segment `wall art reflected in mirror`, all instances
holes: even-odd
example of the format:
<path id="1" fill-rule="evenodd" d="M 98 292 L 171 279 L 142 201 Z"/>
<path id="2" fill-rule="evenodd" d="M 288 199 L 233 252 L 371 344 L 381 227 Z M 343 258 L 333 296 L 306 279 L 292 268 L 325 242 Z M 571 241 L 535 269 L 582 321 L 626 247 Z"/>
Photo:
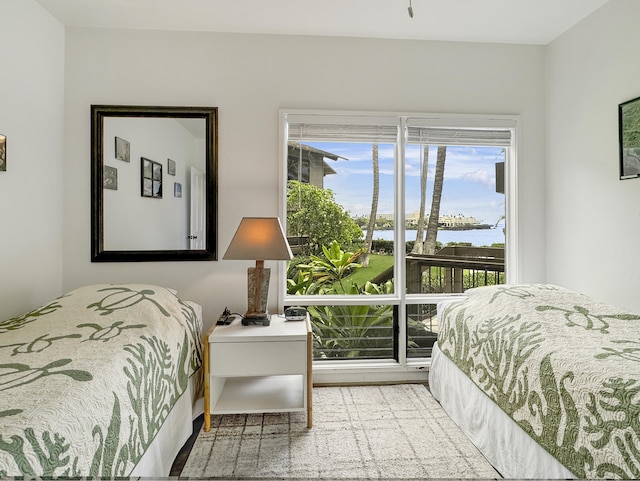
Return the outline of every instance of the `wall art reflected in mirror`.
<path id="1" fill-rule="evenodd" d="M 640 98 L 636 98 L 620 104 L 618 109 L 619 121 L 619 145 L 620 167 L 620 179 L 636 178 L 640 177 Z"/>
<path id="2" fill-rule="evenodd" d="M 211 260 L 217 260 L 217 107 L 164 107 L 91 105 L 92 157 L 92 262 Z M 163 195 L 163 185 L 180 184 L 180 195 Z M 115 189 L 112 178 L 117 171 L 117 182 Z"/>
<path id="3" fill-rule="evenodd" d="M 6 171 L 6 136 L 1 134 L 0 135 L 0 171 Z"/>

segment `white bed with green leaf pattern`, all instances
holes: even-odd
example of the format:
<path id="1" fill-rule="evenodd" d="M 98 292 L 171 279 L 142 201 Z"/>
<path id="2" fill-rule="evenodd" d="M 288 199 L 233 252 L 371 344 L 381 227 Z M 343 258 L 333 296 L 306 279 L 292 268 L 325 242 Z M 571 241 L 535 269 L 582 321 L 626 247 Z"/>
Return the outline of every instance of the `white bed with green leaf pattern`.
<path id="1" fill-rule="evenodd" d="M 29 313 L 0 323 L 0 476 L 81 477 L 167 476 L 175 455 L 192 432 L 193 406 L 202 354 L 201 343 L 202 315 L 199 305 L 179 299 L 172 290 L 157 286 L 138 284 L 88 286 L 77 289 Z"/>
<path id="2" fill-rule="evenodd" d="M 451 416 L 502 475 L 509 478 L 640 478 L 640 316 L 557 286 L 544 284 L 526 284 L 485 287 L 468 290 L 466 299 L 439 304 L 440 329 L 432 360 L 429 383 L 431 391 Z"/>

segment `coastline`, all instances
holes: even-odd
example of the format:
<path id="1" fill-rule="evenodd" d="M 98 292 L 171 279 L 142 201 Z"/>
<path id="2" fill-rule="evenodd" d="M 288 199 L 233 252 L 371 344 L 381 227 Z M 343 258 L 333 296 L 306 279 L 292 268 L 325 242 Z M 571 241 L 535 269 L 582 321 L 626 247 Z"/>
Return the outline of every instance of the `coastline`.
<path id="1" fill-rule="evenodd" d="M 490 246 L 494 244 L 505 244 L 504 225 L 499 225 L 495 228 L 463 229 L 438 229 L 437 241 L 445 245 L 450 242 L 465 242 L 477 247 Z M 373 237 L 374 240 L 394 240 L 394 230 L 379 230 L 375 229 Z M 417 230 L 405 230 L 405 242 L 410 241 L 416 241 Z M 362 231 L 366 236 L 366 229 Z"/>

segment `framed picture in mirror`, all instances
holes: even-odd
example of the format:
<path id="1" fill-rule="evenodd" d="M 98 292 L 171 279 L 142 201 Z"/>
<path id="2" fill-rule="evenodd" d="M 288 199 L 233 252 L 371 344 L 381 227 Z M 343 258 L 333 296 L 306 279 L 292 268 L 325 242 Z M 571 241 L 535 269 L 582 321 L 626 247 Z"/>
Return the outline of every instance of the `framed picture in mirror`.
<path id="1" fill-rule="evenodd" d="M 115 153 L 116 159 L 126 162 L 130 162 L 130 142 L 127 141 L 119 137 L 115 137 Z"/>
<path id="2" fill-rule="evenodd" d="M 619 121 L 619 139 L 620 171 L 620 180 L 640 177 L 640 97 L 620 104 L 618 109 Z"/>
<path id="3" fill-rule="evenodd" d="M 6 171 L 6 136 L 1 134 L 0 135 L 0 171 Z"/>
<path id="4" fill-rule="evenodd" d="M 162 198 L 162 164 L 143 157 L 141 159 L 141 194 L 143 197 Z"/>
<path id="5" fill-rule="evenodd" d="M 117 169 L 113 167 L 104 165 L 104 188 L 111 190 L 118 190 L 117 177 Z"/>

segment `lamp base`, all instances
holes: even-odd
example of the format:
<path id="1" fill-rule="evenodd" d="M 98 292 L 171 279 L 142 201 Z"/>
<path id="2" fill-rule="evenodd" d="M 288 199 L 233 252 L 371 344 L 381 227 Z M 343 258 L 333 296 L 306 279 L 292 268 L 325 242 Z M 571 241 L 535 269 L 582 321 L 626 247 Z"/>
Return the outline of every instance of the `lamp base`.
<path id="1" fill-rule="evenodd" d="M 247 288 L 248 299 L 247 312 L 244 317 L 265 317 L 267 311 L 268 289 L 269 291 L 270 268 L 256 267 L 252 267 L 247 270 L 248 277 Z"/>
<path id="2" fill-rule="evenodd" d="M 270 326 L 270 314 L 267 312 L 264 313 L 248 313 L 243 317 L 241 322 L 243 326 L 253 325 L 257 325 Z"/>

